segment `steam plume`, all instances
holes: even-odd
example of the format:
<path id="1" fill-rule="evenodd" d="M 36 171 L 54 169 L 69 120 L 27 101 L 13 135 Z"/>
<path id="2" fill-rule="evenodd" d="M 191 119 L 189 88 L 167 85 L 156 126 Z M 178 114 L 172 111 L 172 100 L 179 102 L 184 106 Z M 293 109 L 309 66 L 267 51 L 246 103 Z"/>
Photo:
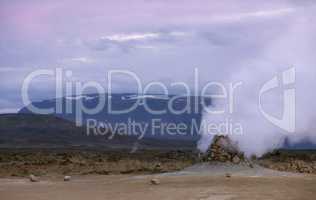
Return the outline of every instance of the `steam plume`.
<path id="1" fill-rule="evenodd" d="M 243 131 L 242 135 L 235 134 L 231 134 L 230 138 L 239 144 L 239 148 L 249 156 L 253 154 L 260 156 L 266 152 L 282 146 L 286 138 L 294 144 L 303 140 L 307 140 L 312 143 L 316 143 L 316 135 L 315 131 L 316 125 L 316 93 L 315 89 L 316 83 L 316 59 L 314 53 L 316 49 L 316 39 L 314 36 L 316 33 L 316 26 L 311 21 L 311 15 L 306 9 L 303 14 L 298 15 L 297 20 L 289 25 L 288 30 L 284 33 L 277 36 L 275 40 L 266 44 L 261 54 L 252 60 L 247 60 L 243 63 L 230 67 L 230 76 L 222 79 L 226 82 L 231 82 L 242 81 L 242 85 L 236 91 L 234 99 L 234 109 L 233 113 L 217 114 L 211 114 L 206 112 L 203 114 L 202 123 L 219 123 L 228 118 L 234 122 L 238 122 L 242 125 Z M 294 85 L 296 101 L 295 106 L 295 133 L 290 133 L 273 124 L 266 119 L 259 110 L 258 99 L 260 90 L 264 84 L 275 76 L 280 75 L 289 68 L 293 68 L 296 77 Z M 263 96 L 262 107 L 265 111 L 279 118 L 282 118 L 284 100 L 283 93 L 288 87 L 281 84 Z M 202 151 L 205 151 L 211 143 L 214 132 L 202 128 L 202 135 L 197 147 Z M 222 107 L 224 103 L 215 101 L 212 109 L 218 109 Z M 282 77 L 278 76 L 278 81 L 282 84 Z M 221 134 L 230 134 L 226 131 Z"/>

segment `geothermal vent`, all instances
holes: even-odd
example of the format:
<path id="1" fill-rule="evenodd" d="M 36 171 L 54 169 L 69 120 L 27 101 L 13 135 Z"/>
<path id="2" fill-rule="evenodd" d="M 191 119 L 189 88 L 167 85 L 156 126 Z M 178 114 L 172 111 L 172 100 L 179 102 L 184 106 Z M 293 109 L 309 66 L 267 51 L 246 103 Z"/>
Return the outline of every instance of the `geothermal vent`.
<path id="1" fill-rule="evenodd" d="M 232 141 L 228 136 L 221 135 L 218 135 L 214 136 L 213 141 L 203 158 L 203 161 L 209 162 L 213 161 L 222 162 L 230 162 L 236 164 L 238 164 L 242 162 L 248 163 L 243 153 L 239 151 L 237 144 Z"/>

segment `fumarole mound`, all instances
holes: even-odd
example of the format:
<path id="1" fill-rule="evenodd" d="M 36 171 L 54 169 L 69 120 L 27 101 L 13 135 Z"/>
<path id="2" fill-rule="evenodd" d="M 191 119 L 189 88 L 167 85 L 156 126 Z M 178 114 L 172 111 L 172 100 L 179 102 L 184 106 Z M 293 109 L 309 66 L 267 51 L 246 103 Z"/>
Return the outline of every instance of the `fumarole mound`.
<path id="1" fill-rule="evenodd" d="M 214 136 L 213 141 L 212 143 L 203 157 L 202 161 L 207 162 L 213 162 L 211 161 L 220 162 L 229 162 L 234 164 L 245 163 L 251 165 L 244 155 L 239 149 L 237 144 L 232 141 L 228 136 L 221 135 L 218 135 Z"/>

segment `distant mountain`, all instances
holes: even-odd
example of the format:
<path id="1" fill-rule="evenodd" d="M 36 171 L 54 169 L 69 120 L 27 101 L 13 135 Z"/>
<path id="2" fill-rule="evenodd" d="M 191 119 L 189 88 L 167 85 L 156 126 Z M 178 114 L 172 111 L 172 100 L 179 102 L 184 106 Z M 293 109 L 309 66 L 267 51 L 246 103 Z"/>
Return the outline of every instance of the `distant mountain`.
<path id="1" fill-rule="evenodd" d="M 316 144 L 315 144 L 311 142 L 306 139 L 299 142 L 293 144 L 293 142 L 292 144 L 288 138 L 287 137 L 284 143 L 283 148 L 288 149 L 298 149 L 296 150 L 303 149 L 316 149 Z"/>
<path id="2" fill-rule="evenodd" d="M 73 122 L 59 118 L 55 116 L 49 115 L 19 114 L 2 114 L 0 117 L 0 146 L 3 147 L 7 146 L 10 147 L 14 146 L 25 147 L 53 147 L 76 146 L 88 146 L 92 144 L 97 145 L 104 145 L 105 138 L 91 137 L 87 137 L 84 127 L 77 127 Z M 126 143 L 125 139 L 119 138 L 122 139 L 122 143 Z"/>
<path id="3" fill-rule="evenodd" d="M 160 138 L 171 139 L 196 140 L 199 138 L 198 133 L 198 129 L 201 121 L 202 107 L 202 98 L 199 96 L 184 96 L 180 97 L 173 95 L 169 95 L 151 94 L 141 95 L 129 93 L 125 93 L 121 94 L 93 94 L 65 97 L 58 99 L 54 99 L 37 102 L 33 102 L 32 105 L 38 108 L 54 108 L 57 102 L 61 102 L 63 106 L 61 113 L 53 113 L 55 116 L 75 122 L 79 122 L 76 116 L 81 108 L 77 101 L 82 102 L 82 105 L 88 108 L 96 108 L 99 102 L 101 97 L 105 97 L 106 101 L 105 105 L 99 113 L 95 114 L 89 114 L 83 113 L 81 124 L 86 125 L 88 119 L 92 119 L 109 124 L 113 127 L 119 123 L 123 123 L 128 124 L 131 120 L 148 126 L 145 135 L 146 138 Z M 164 134 L 169 132 L 167 132 L 164 125 L 167 125 L 172 124 L 178 125 L 183 124 L 187 127 L 179 134 Z M 112 114 L 108 105 L 110 105 L 112 110 L 121 111 L 136 106 L 131 111 L 121 114 Z M 28 105 L 19 111 L 19 113 L 32 113 Z M 211 104 L 211 98 L 203 98 L 203 103 L 207 106 Z M 157 111 L 165 110 L 165 113 L 156 114 L 149 112 L 147 108 Z M 152 124 L 154 120 L 158 120 L 156 124 Z M 66 109 L 66 105 L 68 106 L 68 110 Z M 39 115 L 43 113 L 35 113 Z"/>
<path id="4" fill-rule="evenodd" d="M 86 133 L 85 126 L 88 119 L 94 119 L 99 122 L 104 122 L 113 126 L 113 127 L 119 123 L 128 124 L 131 120 L 148 126 L 144 138 L 147 140 L 142 140 L 142 144 L 157 146 L 164 144 L 168 146 L 174 146 L 193 147 L 195 142 L 199 139 L 198 130 L 201 120 L 203 106 L 208 106 L 212 103 L 210 98 L 203 98 L 199 96 L 184 96 L 180 97 L 173 95 L 149 94 L 144 95 L 129 93 L 123 93 L 121 94 L 91 94 L 65 97 L 58 99 L 52 99 L 32 103 L 32 105 L 38 108 L 54 108 L 57 102 L 61 102 L 63 106 L 61 113 L 53 113 L 57 118 L 52 123 L 46 123 L 45 127 L 37 126 L 40 130 L 58 133 L 67 132 Z M 102 96 L 106 99 L 105 105 L 99 113 L 95 114 L 87 114 L 83 113 L 82 118 L 82 123 L 83 127 L 76 127 L 73 123 L 77 121 L 76 117 L 78 110 L 82 109 L 78 103 L 79 101 L 84 106 L 91 109 L 97 106 Z M 164 125 L 173 124 L 178 125 L 185 124 L 186 128 L 183 134 L 162 134 Z M 297 144 L 291 144 L 286 140 L 283 148 L 294 149 L 315 149 L 316 145 L 306 141 L 301 142 Z M 135 108 L 129 112 L 121 114 L 114 114 L 110 112 L 109 104 L 111 105 L 111 109 L 116 111 L 126 109 L 135 106 Z M 28 105 L 19 111 L 20 114 L 32 114 Z M 78 136 L 76 144 L 81 144 L 86 142 L 87 136 Z M 153 110 L 166 110 L 166 112 L 161 114 L 154 114 L 148 111 L 145 106 Z M 129 138 L 137 137 L 132 129 L 125 134 L 130 136 Z M 159 118 L 159 121 L 156 128 L 152 126 L 152 121 Z M 41 115 L 40 120 L 54 120 L 54 118 L 50 117 L 46 118 Z M 52 137 L 50 141 L 57 140 L 64 136 Z M 88 143 L 96 144 L 99 142 L 96 140 Z M 57 123 L 59 127 L 48 124 L 54 124 Z M 28 127 L 21 132 L 27 132 Z M 116 130 L 109 130 L 112 132 L 116 132 Z M 60 121 L 64 119 L 68 121 Z M 39 140 L 35 138 L 31 140 Z M 103 136 L 102 139 L 107 138 Z M 121 141 L 127 141 L 125 139 Z M 67 104 L 68 110 L 66 108 Z"/>
<path id="5" fill-rule="evenodd" d="M 70 121 L 51 115 L 20 114 L 0 114 L 0 148 L 69 148 L 67 147 L 76 148 L 92 148 L 115 149 L 155 148 L 193 148 L 195 144 L 191 142 L 172 141 L 164 142 L 153 139 L 147 139 L 139 140 L 135 137 L 120 135 L 115 135 L 113 139 L 108 139 L 107 135 L 101 136 L 87 135 L 85 127 L 79 127 L 75 126 L 74 122 Z"/>

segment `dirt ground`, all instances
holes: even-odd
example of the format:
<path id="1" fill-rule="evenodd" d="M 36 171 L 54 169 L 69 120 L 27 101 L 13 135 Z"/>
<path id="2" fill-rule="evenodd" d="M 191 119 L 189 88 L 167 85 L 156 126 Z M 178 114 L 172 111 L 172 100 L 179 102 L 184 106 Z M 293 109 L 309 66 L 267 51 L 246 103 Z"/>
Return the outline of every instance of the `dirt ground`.
<path id="1" fill-rule="evenodd" d="M 285 168 L 279 172 L 272 167 L 266 168 L 259 164 L 253 163 L 252 167 L 243 163 L 238 164 L 226 163 L 195 163 L 191 152 L 179 152 L 163 153 L 148 151 L 134 154 L 85 151 L 72 151 L 62 152 L 42 151 L 37 152 L 31 151 L 6 151 L 0 152 L 0 200 L 102 200 L 114 199 L 129 200 L 163 200 L 167 199 L 174 200 L 239 200 L 262 200 L 292 200 L 316 199 L 316 175 L 312 173 L 293 173 L 301 170 L 292 171 Z M 273 155 L 264 160 L 276 165 L 276 163 L 290 163 L 298 159 L 312 165 L 315 161 L 314 154 L 303 152 L 301 156 L 294 153 Z M 40 177 L 40 182 L 30 182 L 28 178 L 29 173 Z M 151 178 L 157 178 L 162 182 L 158 185 L 150 184 Z M 68 182 L 63 181 L 63 175 L 71 175 L 72 179 Z M 231 174 L 230 178 L 225 177 L 227 173 Z"/>
<path id="2" fill-rule="evenodd" d="M 265 200 L 280 199 L 296 199 L 300 200 L 316 198 L 316 176 L 312 175 L 267 177 L 247 176 L 232 176 L 230 179 L 224 176 L 200 175 L 168 175 L 164 176 L 158 175 L 146 175 L 142 176 L 128 175 L 98 175 L 96 176 L 89 175 L 73 177 L 70 182 L 63 182 L 62 177 L 56 177 L 47 179 L 43 179 L 39 182 L 32 183 L 27 179 L 20 178 L 0 179 L 0 200 L 82 200 L 87 199 L 92 200 L 117 199 L 162 200 L 166 199 L 179 200 L 187 199 L 212 200 L 240 199 L 247 200 L 260 199 Z M 162 182 L 158 185 L 152 185 L 148 182 L 154 177 L 158 178 Z"/>

